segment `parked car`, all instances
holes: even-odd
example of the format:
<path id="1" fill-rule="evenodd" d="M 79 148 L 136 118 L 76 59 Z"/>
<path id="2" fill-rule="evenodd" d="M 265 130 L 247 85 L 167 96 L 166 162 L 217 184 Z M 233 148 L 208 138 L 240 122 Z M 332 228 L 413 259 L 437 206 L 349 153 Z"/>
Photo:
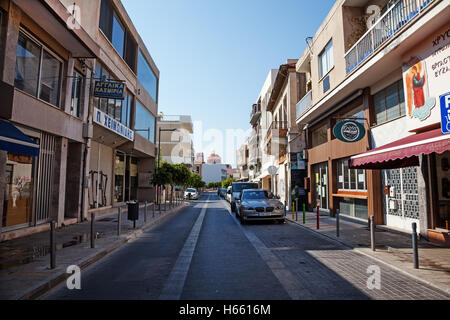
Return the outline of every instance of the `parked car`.
<path id="1" fill-rule="evenodd" d="M 227 192 L 227 188 L 219 188 L 219 197 L 225 198 Z"/>
<path id="2" fill-rule="evenodd" d="M 198 194 L 197 190 L 193 188 L 190 188 L 186 190 L 184 194 L 184 198 L 187 199 L 194 200 L 198 200 L 199 195 Z"/>
<path id="3" fill-rule="evenodd" d="M 258 189 L 259 187 L 258 183 L 244 182 L 235 182 L 237 183 L 232 183 L 231 190 L 230 201 L 229 201 L 231 205 L 231 210 L 232 212 L 236 212 L 236 199 L 238 199 L 239 198 L 242 191 L 248 189 Z"/>
<path id="4" fill-rule="evenodd" d="M 226 201 L 231 202 L 231 198 L 232 186 L 229 186 L 227 189 L 226 193 L 225 198 Z"/>
<path id="5" fill-rule="evenodd" d="M 285 218 L 284 205 L 277 199 L 270 198 L 268 191 L 257 189 L 246 189 L 241 192 L 240 197 L 236 201 L 236 217 L 238 217 L 241 223 L 245 223 L 247 221 L 256 221 L 269 220 L 276 221 L 281 223 L 285 223 Z"/>

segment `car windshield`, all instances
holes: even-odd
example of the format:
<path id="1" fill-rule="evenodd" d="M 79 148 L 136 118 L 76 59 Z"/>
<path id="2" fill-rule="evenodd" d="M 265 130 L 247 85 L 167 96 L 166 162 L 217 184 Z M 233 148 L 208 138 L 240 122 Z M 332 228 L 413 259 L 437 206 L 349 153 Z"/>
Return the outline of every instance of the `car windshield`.
<path id="1" fill-rule="evenodd" d="M 269 199 L 268 194 L 268 192 L 263 190 L 257 190 L 253 191 L 247 191 L 243 192 L 242 199 L 245 200 L 264 200 Z"/>
<path id="2" fill-rule="evenodd" d="M 246 189 L 256 189 L 258 188 L 258 184 L 252 183 L 236 183 L 237 184 L 233 184 L 232 188 L 234 193 L 235 192 L 240 192 Z"/>
<path id="3" fill-rule="evenodd" d="M 192 193 L 197 191 L 194 189 L 187 189 L 187 192 L 191 192 Z"/>

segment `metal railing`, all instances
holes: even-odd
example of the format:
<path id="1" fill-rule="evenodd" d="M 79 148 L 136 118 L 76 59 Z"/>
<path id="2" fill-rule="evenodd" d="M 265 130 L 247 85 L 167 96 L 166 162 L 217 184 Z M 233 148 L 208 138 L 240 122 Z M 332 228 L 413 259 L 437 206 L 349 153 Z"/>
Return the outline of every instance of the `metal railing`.
<path id="1" fill-rule="evenodd" d="M 297 103 L 296 108 L 296 116 L 297 118 L 301 116 L 306 110 L 308 110 L 312 103 L 312 91 L 310 91 Z"/>
<path id="2" fill-rule="evenodd" d="M 345 55 L 346 65 L 346 69 L 347 75 L 365 60 L 384 43 L 391 38 L 406 25 L 426 7 L 435 0 L 399 0 L 384 14 L 380 18 L 353 46 Z"/>
<path id="3" fill-rule="evenodd" d="M 285 121 L 273 121 L 270 126 L 267 132 L 266 140 L 269 140 L 269 136 L 270 138 L 273 134 L 274 130 L 287 130 L 288 128 L 287 122 Z"/>

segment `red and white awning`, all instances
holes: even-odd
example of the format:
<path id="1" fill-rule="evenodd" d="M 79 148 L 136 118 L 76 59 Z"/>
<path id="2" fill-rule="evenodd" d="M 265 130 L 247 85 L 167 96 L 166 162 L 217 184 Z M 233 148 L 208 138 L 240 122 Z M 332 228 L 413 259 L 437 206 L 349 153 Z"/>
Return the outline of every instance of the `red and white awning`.
<path id="1" fill-rule="evenodd" d="M 427 154 L 436 153 L 440 154 L 450 150 L 450 134 L 443 135 L 440 128 L 419 134 L 412 135 L 381 147 L 371 150 L 359 155 L 351 157 L 349 164 L 350 168 L 359 169 L 388 169 L 412 166 L 419 166 L 418 156 L 422 154 L 429 155 Z"/>

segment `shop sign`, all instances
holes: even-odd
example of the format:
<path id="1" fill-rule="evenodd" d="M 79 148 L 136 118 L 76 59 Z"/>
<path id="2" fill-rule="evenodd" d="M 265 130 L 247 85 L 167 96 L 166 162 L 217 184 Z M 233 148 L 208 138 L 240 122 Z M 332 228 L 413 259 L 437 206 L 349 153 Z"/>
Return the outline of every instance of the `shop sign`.
<path id="1" fill-rule="evenodd" d="M 350 143 L 359 141 L 365 137 L 366 131 L 362 124 L 354 120 L 345 120 L 336 124 L 333 130 L 333 132 L 336 138 L 344 142 Z"/>
<path id="2" fill-rule="evenodd" d="M 96 108 L 94 108 L 94 122 L 106 128 L 127 139 L 131 141 L 134 141 L 134 131 L 128 128 L 124 125 L 110 116 L 106 114 L 100 110 Z"/>
<path id="3" fill-rule="evenodd" d="M 445 134 L 449 134 L 450 132 L 450 92 L 446 94 L 441 96 L 440 97 L 441 117 L 441 123 L 442 133 Z"/>
<path id="4" fill-rule="evenodd" d="M 123 82 L 112 81 L 100 80 L 102 81 L 97 81 L 95 82 L 94 93 L 94 97 L 103 98 L 114 99 L 118 99 L 122 100 L 124 99 L 125 87 L 125 83 Z"/>
<path id="5" fill-rule="evenodd" d="M 408 52 L 402 57 L 403 61 L 403 80 L 405 99 L 405 112 L 407 116 L 407 129 L 410 131 L 425 127 L 436 123 L 441 122 L 442 103 L 440 99 L 449 90 L 450 76 L 450 24 L 447 25 L 427 37 L 422 42 L 418 43 Z"/>

